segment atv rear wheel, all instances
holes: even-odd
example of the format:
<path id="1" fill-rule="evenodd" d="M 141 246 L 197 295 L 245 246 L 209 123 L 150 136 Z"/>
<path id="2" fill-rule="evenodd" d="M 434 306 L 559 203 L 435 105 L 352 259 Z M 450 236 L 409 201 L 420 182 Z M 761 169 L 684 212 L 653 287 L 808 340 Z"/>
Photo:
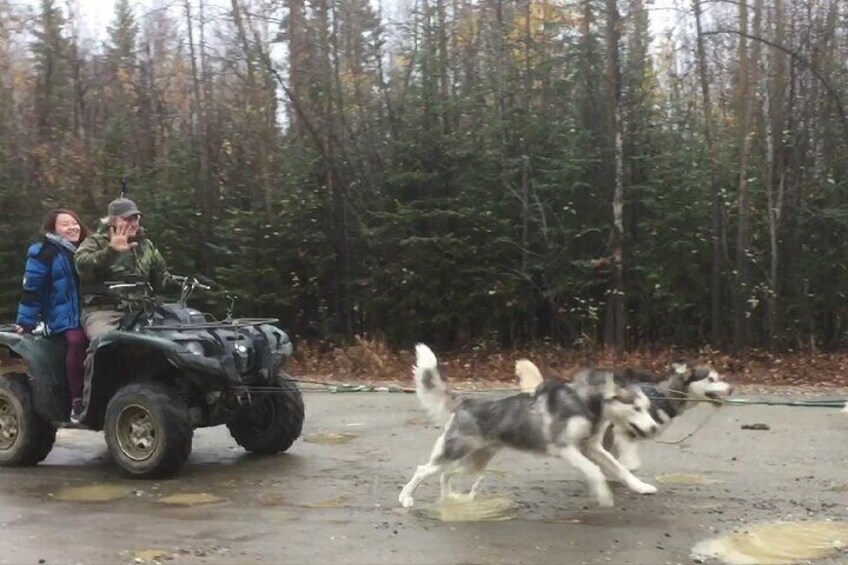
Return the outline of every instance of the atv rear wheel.
<path id="1" fill-rule="evenodd" d="M 189 456 L 192 446 L 193 429 L 187 407 L 175 391 L 161 383 L 143 382 L 128 385 L 120 389 L 110 400 L 106 410 L 104 427 L 107 445 L 113 460 L 132 476 L 139 478 L 153 478 L 172 474 L 181 468 Z"/>
<path id="2" fill-rule="evenodd" d="M 287 450 L 301 434 L 304 417 L 304 406 L 301 392 L 290 378 L 278 377 L 271 386 L 280 390 L 257 393 L 253 393 L 254 402 L 247 408 L 241 411 L 235 420 L 227 424 L 232 436 L 239 445 L 249 452 L 268 455 Z"/>
<path id="3" fill-rule="evenodd" d="M 11 467 L 33 466 L 45 459 L 52 449 L 56 434 L 56 427 L 35 412 L 26 373 L 11 373 L 0 376 L 0 466 Z"/>

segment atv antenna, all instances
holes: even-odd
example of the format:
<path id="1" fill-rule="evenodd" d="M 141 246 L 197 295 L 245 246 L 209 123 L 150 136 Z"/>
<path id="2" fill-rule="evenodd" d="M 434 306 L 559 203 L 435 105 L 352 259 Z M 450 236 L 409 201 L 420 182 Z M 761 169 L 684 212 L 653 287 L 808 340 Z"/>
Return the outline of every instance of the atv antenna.
<path id="1" fill-rule="evenodd" d="M 128 187 L 128 177 L 124 174 L 121 179 L 121 192 L 120 196 L 121 198 L 125 198 L 127 197 Z"/>

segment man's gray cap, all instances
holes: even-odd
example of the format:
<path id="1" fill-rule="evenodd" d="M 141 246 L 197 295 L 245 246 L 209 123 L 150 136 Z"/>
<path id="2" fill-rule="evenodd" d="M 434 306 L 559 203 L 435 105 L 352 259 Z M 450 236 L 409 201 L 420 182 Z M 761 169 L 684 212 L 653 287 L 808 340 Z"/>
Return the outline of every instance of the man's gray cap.
<path id="1" fill-rule="evenodd" d="M 108 206 L 107 215 L 111 217 L 116 217 L 127 218 L 136 214 L 141 215 L 141 213 L 135 203 L 131 200 L 127 198 L 119 198 L 112 201 Z"/>

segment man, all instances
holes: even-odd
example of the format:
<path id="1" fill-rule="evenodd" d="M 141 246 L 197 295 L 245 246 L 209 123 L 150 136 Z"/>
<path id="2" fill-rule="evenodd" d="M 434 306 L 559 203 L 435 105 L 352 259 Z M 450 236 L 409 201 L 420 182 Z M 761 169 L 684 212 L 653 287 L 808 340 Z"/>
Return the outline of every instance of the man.
<path id="1" fill-rule="evenodd" d="M 81 285 L 80 291 L 84 308 L 84 326 L 87 337 L 92 341 L 117 328 L 126 312 L 121 310 L 126 297 L 109 290 L 105 283 L 139 281 L 148 282 L 157 293 L 162 291 L 170 279 L 164 259 L 150 240 L 146 239 L 140 227 L 141 213 L 133 201 L 126 198 L 118 198 L 110 203 L 107 210 L 107 217 L 102 219 L 100 229 L 82 242 L 75 254 L 75 262 Z"/>
<path id="2" fill-rule="evenodd" d="M 107 283 L 143 281 L 149 283 L 155 292 L 160 292 L 171 279 L 163 258 L 152 242 L 146 239 L 140 227 L 141 213 L 133 201 L 126 198 L 118 198 L 109 204 L 106 217 L 102 219 L 100 228 L 81 243 L 75 253 L 74 260 L 80 283 L 80 293 L 83 303 L 85 332 L 90 342 L 84 364 L 84 399 L 88 399 L 93 372 L 96 340 L 108 333 L 117 329 L 126 312 L 127 300 L 134 297 L 116 294 L 108 288 Z"/>

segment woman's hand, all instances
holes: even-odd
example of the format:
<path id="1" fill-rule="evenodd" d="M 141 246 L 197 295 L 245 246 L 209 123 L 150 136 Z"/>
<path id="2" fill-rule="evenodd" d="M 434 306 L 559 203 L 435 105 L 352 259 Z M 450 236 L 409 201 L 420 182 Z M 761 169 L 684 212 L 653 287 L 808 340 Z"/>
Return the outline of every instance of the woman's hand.
<path id="1" fill-rule="evenodd" d="M 13 325 L 14 332 L 20 334 L 24 334 L 31 333 L 31 329 L 26 328 L 17 324 Z"/>

